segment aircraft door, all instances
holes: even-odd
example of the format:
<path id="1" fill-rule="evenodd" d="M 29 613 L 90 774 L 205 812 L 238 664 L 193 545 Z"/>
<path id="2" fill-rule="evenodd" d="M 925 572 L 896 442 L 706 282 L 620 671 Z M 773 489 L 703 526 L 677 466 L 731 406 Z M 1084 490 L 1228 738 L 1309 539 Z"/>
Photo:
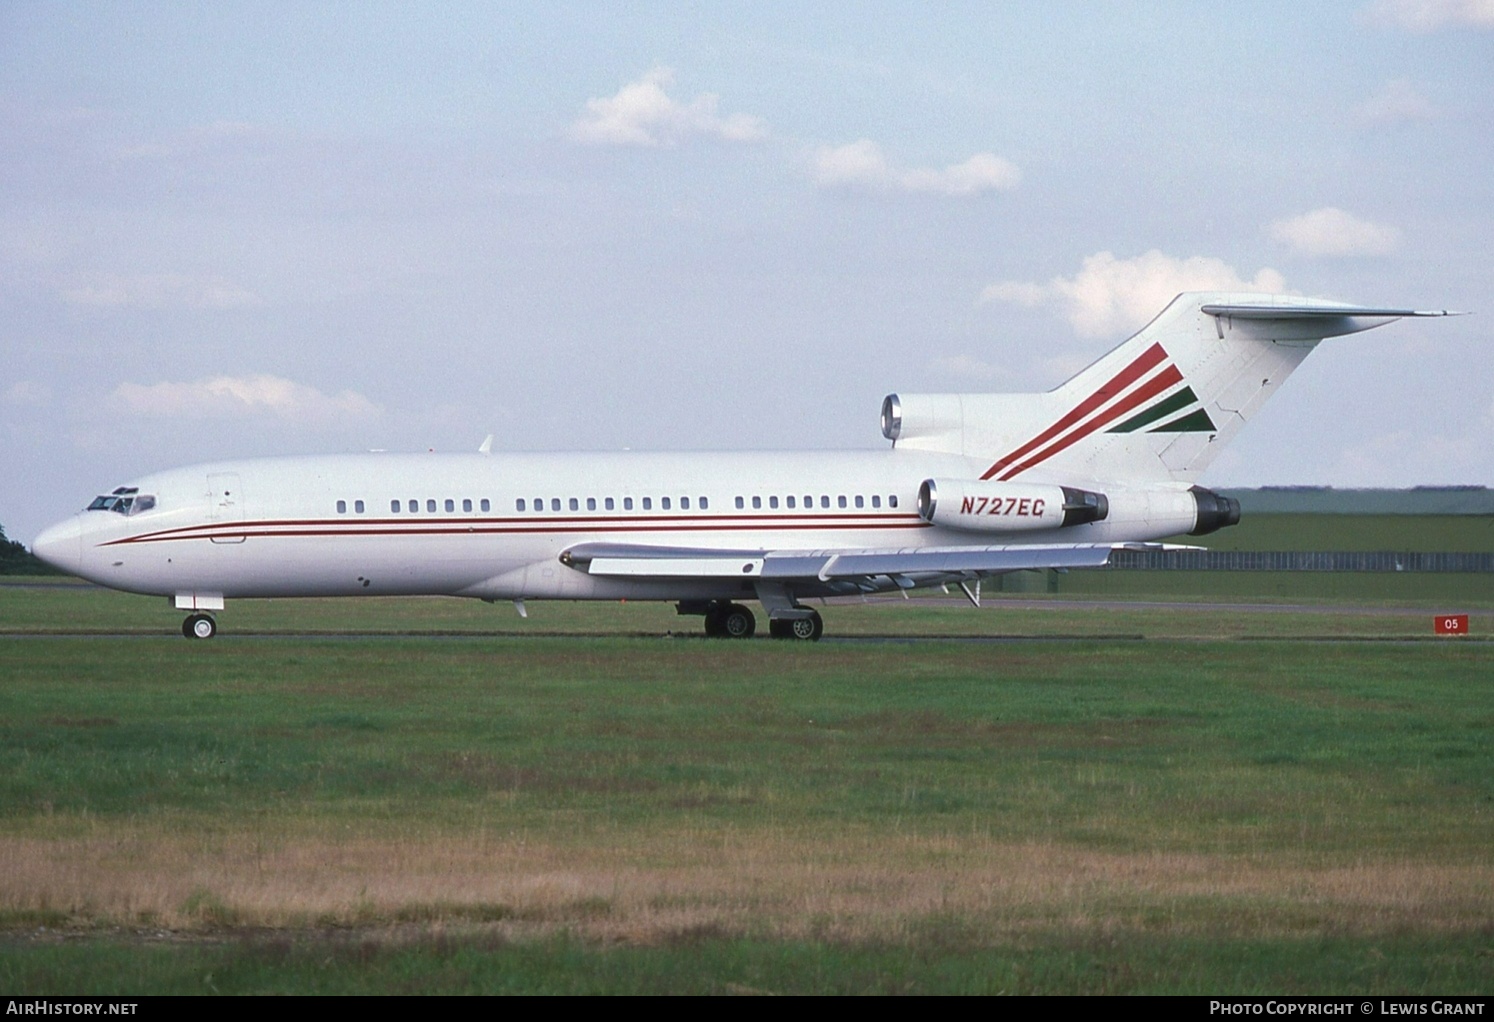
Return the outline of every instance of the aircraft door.
<path id="1" fill-rule="evenodd" d="M 240 476 L 236 473 L 214 473 L 208 475 L 209 493 L 209 519 L 216 523 L 240 522 L 244 519 L 243 496 L 240 487 Z M 243 543 L 246 537 L 241 533 L 219 533 L 212 536 L 213 543 Z"/>

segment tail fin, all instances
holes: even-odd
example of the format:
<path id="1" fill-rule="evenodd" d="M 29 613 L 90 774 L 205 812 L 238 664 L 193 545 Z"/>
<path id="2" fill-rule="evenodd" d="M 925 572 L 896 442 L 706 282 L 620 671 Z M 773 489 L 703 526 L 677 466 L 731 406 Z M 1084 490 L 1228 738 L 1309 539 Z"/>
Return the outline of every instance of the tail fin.
<path id="1" fill-rule="evenodd" d="M 980 478 L 996 480 L 1111 479 L 1192 481 L 1322 339 L 1365 330 L 1408 316 L 1441 316 L 1449 313 L 1363 307 L 1285 296 L 1220 293 L 1179 294 L 1147 327 L 1054 390 L 1043 394 L 890 396 L 884 407 L 884 434 L 906 446 L 990 459 Z"/>

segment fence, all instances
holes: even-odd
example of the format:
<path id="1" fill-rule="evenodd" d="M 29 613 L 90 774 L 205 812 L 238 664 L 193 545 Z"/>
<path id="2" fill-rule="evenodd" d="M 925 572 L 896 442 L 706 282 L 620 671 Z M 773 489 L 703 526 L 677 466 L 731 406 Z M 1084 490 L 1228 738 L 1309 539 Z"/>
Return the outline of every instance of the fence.
<path id="1" fill-rule="evenodd" d="M 1109 565 L 1112 569 L 1178 571 L 1310 571 L 1333 572 L 1419 572 L 1464 573 L 1494 572 L 1494 553 L 1361 551 L 1224 551 L 1202 550 L 1117 550 L 1111 554 Z"/>

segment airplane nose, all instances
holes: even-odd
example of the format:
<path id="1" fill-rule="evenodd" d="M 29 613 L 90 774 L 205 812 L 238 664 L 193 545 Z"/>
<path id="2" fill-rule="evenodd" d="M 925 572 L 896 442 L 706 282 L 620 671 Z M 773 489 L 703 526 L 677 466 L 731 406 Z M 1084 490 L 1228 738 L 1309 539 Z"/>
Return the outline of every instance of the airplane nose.
<path id="1" fill-rule="evenodd" d="M 36 537 L 32 545 L 32 553 L 44 562 L 70 574 L 79 574 L 82 567 L 82 527 L 77 515 L 69 519 L 49 527 Z"/>

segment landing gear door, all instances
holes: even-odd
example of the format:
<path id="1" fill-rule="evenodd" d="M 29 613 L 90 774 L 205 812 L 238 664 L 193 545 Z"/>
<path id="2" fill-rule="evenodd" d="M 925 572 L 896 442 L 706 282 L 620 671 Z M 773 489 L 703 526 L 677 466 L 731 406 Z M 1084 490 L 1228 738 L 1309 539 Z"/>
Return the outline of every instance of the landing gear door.
<path id="1" fill-rule="evenodd" d="M 209 519 L 216 523 L 235 523 L 244 520 L 243 497 L 240 488 L 240 479 L 238 473 L 217 473 L 208 475 L 209 493 Z M 246 539 L 242 533 L 221 532 L 211 537 L 214 543 L 242 543 Z"/>

